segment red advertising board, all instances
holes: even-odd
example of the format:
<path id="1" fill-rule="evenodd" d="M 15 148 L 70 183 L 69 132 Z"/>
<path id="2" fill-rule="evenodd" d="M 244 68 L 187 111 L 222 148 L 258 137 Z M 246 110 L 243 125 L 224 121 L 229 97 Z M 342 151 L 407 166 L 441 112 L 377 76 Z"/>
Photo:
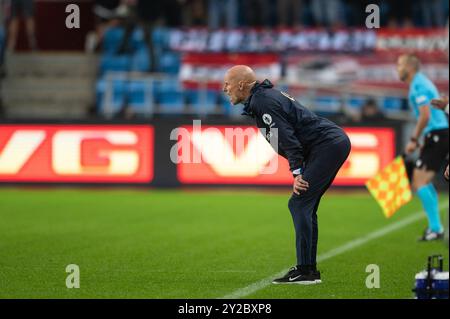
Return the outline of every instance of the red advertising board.
<path id="1" fill-rule="evenodd" d="M 255 127 L 248 127 L 202 126 L 200 131 L 195 132 L 192 127 L 183 127 L 184 131 L 189 133 L 189 138 L 179 136 L 178 142 L 181 147 L 178 151 L 179 158 L 177 166 L 177 173 L 179 181 L 183 184 L 250 184 L 273 185 L 288 185 L 292 183 L 292 178 L 287 160 L 276 154 Z M 395 135 L 393 129 L 387 128 L 345 128 L 352 144 L 352 149 L 349 157 L 342 167 L 335 180 L 334 185 L 360 186 L 377 173 L 393 159 L 395 154 Z M 245 135 L 244 142 L 238 151 L 235 141 Z M 256 152 L 258 155 L 252 156 L 252 152 Z M 229 129 L 231 134 L 226 133 Z"/>
<path id="2" fill-rule="evenodd" d="M 141 125 L 0 125 L 0 182 L 55 182 L 104 183 L 149 183 L 153 178 L 153 148 L 154 138 L 153 127 Z"/>

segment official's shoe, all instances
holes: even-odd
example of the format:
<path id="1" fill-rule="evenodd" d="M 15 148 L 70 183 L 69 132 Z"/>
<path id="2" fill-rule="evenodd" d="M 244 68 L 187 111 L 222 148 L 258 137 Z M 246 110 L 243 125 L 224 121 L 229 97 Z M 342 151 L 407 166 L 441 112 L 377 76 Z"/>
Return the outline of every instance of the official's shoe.
<path id="1" fill-rule="evenodd" d="M 321 283 L 320 272 L 316 271 L 302 272 L 296 266 L 291 268 L 290 268 L 286 275 L 280 278 L 275 279 L 271 282 L 274 284 L 294 284 L 309 285 Z"/>
<path id="2" fill-rule="evenodd" d="M 428 229 L 427 228 L 424 232 L 424 234 L 418 240 L 424 242 L 429 241 L 442 240 L 444 237 L 444 231 L 438 232 L 434 232 Z"/>

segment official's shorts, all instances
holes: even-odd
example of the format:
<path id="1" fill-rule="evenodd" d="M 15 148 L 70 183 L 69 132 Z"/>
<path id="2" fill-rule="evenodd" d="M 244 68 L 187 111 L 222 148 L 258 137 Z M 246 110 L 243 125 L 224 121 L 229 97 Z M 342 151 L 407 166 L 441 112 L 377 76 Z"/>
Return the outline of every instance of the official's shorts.
<path id="1" fill-rule="evenodd" d="M 444 164 L 448 158 L 449 138 L 449 134 L 448 129 L 442 129 L 429 132 L 425 135 L 423 148 L 421 150 L 419 157 L 416 161 L 415 168 L 423 168 L 426 170 L 431 171 L 438 172 Z"/>

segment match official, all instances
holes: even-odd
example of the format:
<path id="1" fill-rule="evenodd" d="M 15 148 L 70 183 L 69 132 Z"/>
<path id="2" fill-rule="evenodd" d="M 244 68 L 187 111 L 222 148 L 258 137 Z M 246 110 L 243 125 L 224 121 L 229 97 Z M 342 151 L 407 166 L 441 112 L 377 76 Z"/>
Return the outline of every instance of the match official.
<path id="1" fill-rule="evenodd" d="M 267 79 L 262 82 L 257 82 L 255 74 L 249 66 L 237 65 L 228 70 L 225 76 L 223 90 L 229 97 L 232 104 L 244 103 L 244 114 L 254 118 L 258 127 L 264 132 L 266 139 L 270 142 L 277 142 L 277 152 L 288 160 L 290 168 L 294 178 L 293 187 L 293 192 L 288 204 L 295 228 L 297 265 L 291 268 L 286 275 L 273 281 L 274 284 L 315 284 L 321 282 L 320 273 L 317 269 L 316 262 L 318 235 L 317 211 L 321 197 L 330 186 L 339 170 L 349 155 L 351 147 L 349 138 L 341 128 L 329 120 L 319 117 L 302 105 L 287 93 L 274 89 L 272 83 Z"/>
<path id="2" fill-rule="evenodd" d="M 409 85 L 409 102 L 414 112 L 417 122 L 409 142 L 406 146 L 405 151 L 408 154 L 412 153 L 419 148 L 419 140 L 423 138 L 423 145 L 420 149 L 420 154 L 413 171 L 412 185 L 421 201 L 428 219 L 428 225 L 420 239 L 422 241 L 429 241 L 442 239 L 444 235 L 444 229 L 441 223 L 438 205 L 438 195 L 435 188 L 431 182 L 436 173 L 443 165 L 448 155 L 448 148 L 449 138 L 447 117 L 443 111 L 430 107 L 432 99 L 439 98 L 439 94 L 437 89 L 433 83 L 420 71 L 420 61 L 414 54 L 405 54 L 398 57 L 397 68 L 400 80 Z"/>

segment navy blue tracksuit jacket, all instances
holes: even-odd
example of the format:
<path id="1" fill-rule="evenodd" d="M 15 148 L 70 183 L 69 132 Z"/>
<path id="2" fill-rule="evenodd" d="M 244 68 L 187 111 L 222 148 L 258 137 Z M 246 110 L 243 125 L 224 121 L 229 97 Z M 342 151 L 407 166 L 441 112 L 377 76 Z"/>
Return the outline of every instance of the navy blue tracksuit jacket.
<path id="1" fill-rule="evenodd" d="M 274 89 L 272 84 L 269 80 L 265 80 L 261 83 L 257 83 L 253 88 L 251 97 L 244 103 L 244 114 L 255 118 L 258 127 L 265 129 L 266 135 L 266 140 L 270 138 L 270 131 L 273 127 L 278 129 L 278 153 L 289 161 L 290 170 L 293 171 L 303 166 L 305 159 L 313 148 L 319 148 L 331 143 L 344 139 L 346 136 L 342 129 L 334 123 L 324 118 L 318 116 L 306 108 L 287 94 L 278 90 Z"/>
<path id="2" fill-rule="evenodd" d="M 332 122 L 315 114 L 286 93 L 275 89 L 268 79 L 255 84 L 251 91 L 251 96 L 244 103 L 244 114 L 254 118 L 257 125 L 266 136 L 269 142 L 276 136 L 278 143 L 278 148 L 277 152 L 288 160 L 290 169 L 294 176 L 301 173 L 310 186 L 308 190 L 298 195 L 293 193 L 288 205 L 293 218 L 296 233 L 297 265 L 303 266 L 307 265 L 315 268 L 318 236 L 317 211 L 321 197 L 331 184 L 339 170 L 347 158 L 351 148 L 349 138 L 341 128 Z"/>

